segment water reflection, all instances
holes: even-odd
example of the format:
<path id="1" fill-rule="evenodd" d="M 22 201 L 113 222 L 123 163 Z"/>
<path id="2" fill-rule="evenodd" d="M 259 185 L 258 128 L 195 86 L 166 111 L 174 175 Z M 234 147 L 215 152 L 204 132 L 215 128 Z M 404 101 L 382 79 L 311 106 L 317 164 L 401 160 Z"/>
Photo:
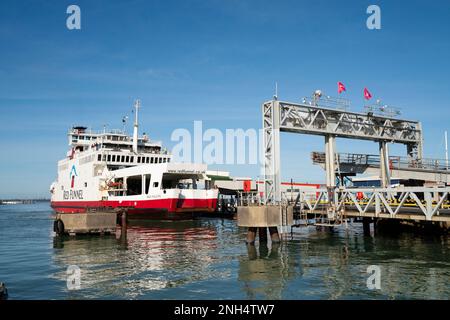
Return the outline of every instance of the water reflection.
<path id="1" fill-rule="evenodd" d="M 52 225 L 48 203 L 26 206 L 0 207 L 0 278 L 8 285 L 10 299 L 191 299 L 450 299 L 450 245 L 448 236 L 429 237 L 406 233 L 394 235 L 379 234 L 365 237 L 359 224 L 349 224 L 348 229 L 337 229 L 332 233 L 311 227 L 298 229 L 277 246 L 245 246 L 246 228 L 237 228 L 235 220 L 207 219 L 183 222 L 138 222 L 129 226 L 126 238 L 120 238 L 120 230 L 116 236 L 53 238 Z M 81 268 L 81 291 L 68 291 L 66 287 L 66 271 L 68 266 L 76 264 Z M 371 265 L 378 265 L 381 269 L 381 290 L 370 291 L 367 287 L 367 268 Z"/>
<path id="2" fill-rule="evenodd" d="M 246 230 L 238 228 L 234 222 L 217 219 L 179 222 L 142 221 L 130 223 L 126 236 L 95 237 L 54 238 L 52 259 L 58 270 L 53 277 L 65 283 L 67 266 L 76 264 L 82 269 L 81 291 L 67 291 L 64 287 L 64 297 L 72 299 L 84 298 L 214 299 L 404 299 L 426 298 L 447 299 L 450 295 L 449 279 L 450 273 L 448 237 L 422 238 L 409 233 L 395 236 L 363 236 L 362 228 L 354 227 L 331 232 L 310 228 L 299 230 L 280 244 L 265 243 L 253 245 L 245 245 Z M 378 265 L 381 269 L 381 290 L 370 291 L 367 287 L 367 268 L 371 265 Z"/>
<path id="3" fill-rule="evenodd" d="M 160 290 L 165 288 L 179 286 L 191 281 L 197 281 L 204 277 L 211 277 L 209 265 L 214 262 L 214 252 L 216 248 L 217 236 L 216 229 L 210 224 L 197 221 L 175 222 L 170 223 L 149 221 L 141 221 L 129 225 L 126 237 L 120 235 L 99 237 L 89 236 L 54 238 L 54 263 L 60 266 L 77 265 L 81 268 L 82 276 L 82 297 L 97 296 L 134 298 L 149 290 Z M 55 276 L 61 280 L 66 280 L 66 275 L 64 271 Z M 70 299 L 76 297 L 77 292 L 70 291 Z"/>
<path id="4" fill-rule="evenodd" d="M 248 255 L 240 257 L 239 263 L 238 280 L 243 283 L 243 287 L 246 294 L 246 299 L 282 299 L 285 288 L 290 279 L 301 276 L 302 272 L 298 267 L 300 256 L 295 254 L 292 255 L 286 250 L 290 248 L 282 243 L 261 243 L 258 245 L 247 245 L 247 251 Z"/>

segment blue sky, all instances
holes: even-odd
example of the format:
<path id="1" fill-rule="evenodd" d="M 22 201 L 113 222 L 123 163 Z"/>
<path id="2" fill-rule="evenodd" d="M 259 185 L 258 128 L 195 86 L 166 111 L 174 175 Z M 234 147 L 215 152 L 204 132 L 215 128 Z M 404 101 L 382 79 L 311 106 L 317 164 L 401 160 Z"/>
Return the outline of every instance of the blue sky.
<path id="1" fill-rule="evenodd" d="M 403 110 L 403 117 L 422 121 L 425 134 L 425 156 L 444 158 L 443 131 L 449 129 L 450 73 L 450 1 L 299 1 L 194 0 L 190 1 L 62 1 L 19 1 L 5 0 L 0 2 L 0 144 L 0 198 L 48 196 L 48 187 L 56 176 L 56 161 L 64 157 L 67 147 L 66 131 L 72 124 L 84 124 L 100 130 L 104 124 L 120 128 L 122 116 L 130 111 L 134 98 L 140 98 L 143 106 L 141 117 L 142 130 L 171 148 L 170 135 L 175 128 L 193 129 L 193 120 L 203 120 L 203 128 L 261 128 L 260 104 L 272 97 L 275 80 L 279 85 L 279 99 L 297 101 L 318 88 L 331 95 L 336 95 L 336 81 L 343 81 L 348 89 L 344 96 L 352 100 L 352 110 L 359 111 L 363 108 L 362 89 L 367 86 L 374 97 Z M 310 162 L 310 151 L 324 149 L 321 137 L 282 134 L 282 174 L 284 178 L 307 182 L 324 182 L 324 173 Z M 377 153 L 377 144 L 338 139 L 336 148 L 341 152 Z M 366 29 L 366 9 L 371 3 L 381 6 L 382 30 Z M 70 31 L 66 27 L 66 7 L 75 3 L 81 7 L 81 30 Z M 233 175 L 257 176 L 259 172 L 257 165 L 215 166 L 219 169 L 231 170 Z M 392 146 L 391 154 L 405 155 L 404 146 Z"/>

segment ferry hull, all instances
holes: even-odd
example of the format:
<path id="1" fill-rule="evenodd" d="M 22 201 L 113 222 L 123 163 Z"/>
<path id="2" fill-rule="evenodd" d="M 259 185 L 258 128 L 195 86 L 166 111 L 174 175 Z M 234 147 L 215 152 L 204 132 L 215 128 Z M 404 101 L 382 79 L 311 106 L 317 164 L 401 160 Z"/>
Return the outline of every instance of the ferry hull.
<path id="1" fill-rule="evenodd" d="M 89 211 L 96 210 L 101 211 L 118 209 L 123 208 L 128 208 L 127 214 L 130 219 L 145 219 L 149 218 L 160 219 L 167 219 L 174 220 L 179 219 L 192 218 L 194 213 L 211 213 L 215 211 L 217 203 L 217 199 L 185 199 L 176 198 L 172 199 L 165 199 L 126 201 L 112 201 L 108 200 L 104 201 L 51 201 L 51 207 L 58 213 L 64 213 L 68 214 L 75 213 L 85 213 Z"/>

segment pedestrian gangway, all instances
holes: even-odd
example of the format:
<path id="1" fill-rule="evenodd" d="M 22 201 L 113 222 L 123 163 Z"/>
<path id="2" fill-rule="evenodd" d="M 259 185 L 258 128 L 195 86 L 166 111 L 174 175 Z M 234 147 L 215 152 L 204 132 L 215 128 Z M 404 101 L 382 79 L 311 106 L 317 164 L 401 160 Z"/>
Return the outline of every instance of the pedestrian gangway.
<path id="1" fill-rule="evenodd" d="M 390 175 L 400 179 L 413 180 L 420 180 L 439 183 L 450 183 L 450 167 L 447 161 L 442 159 L 437 159 L 425 158 L 417 159 L 409 157 L 393 156 L 389 156 L 388 165 Z M 380 155 L 351 153 L 337 153 L 335 156 L 337 170 L 343 175 L 350 175 L 361 174 L 376 175 L 380 172 L 381 160 Z M 320 165 L 325 170 L 326 160 L 326 156 L 325 152 L 311 152 L 311 158 L 314 164 Z"/>

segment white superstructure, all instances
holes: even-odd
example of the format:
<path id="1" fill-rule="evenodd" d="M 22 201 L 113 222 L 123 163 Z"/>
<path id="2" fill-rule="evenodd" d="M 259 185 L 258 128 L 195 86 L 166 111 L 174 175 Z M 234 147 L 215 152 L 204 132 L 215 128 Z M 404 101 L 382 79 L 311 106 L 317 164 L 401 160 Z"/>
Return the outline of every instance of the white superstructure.
<path id="1" fill-rule="evenodd" d="M 177 217 L 179 213 L 190 213 L 198 211 L 215 211 L 217 196 L 217 189 L 210 189 L 209 181 L 206 175 L 207 166 L 203 164 L 179 164 L 171 163 L 171 155 L 161 146 L 161 142 L 153 141 L 146 135 L 138 137 L 138 120 L 137 113 L 140 106 L 138 100 L 135 105 L 135 119 L 133 137 L 128 136 L 123 130 L 116 130 L 96 132 L 80 126 L 73 127 L 68 134 L 70 147 L 65 159 L 58 161 L 58 174 L 57 179 L 51 186 L 51 199 L 52 207 L 59 213 L 78 213 L 103 208 L 128 207 L 130 216 L 137 215 L 164 216 Z"/>

